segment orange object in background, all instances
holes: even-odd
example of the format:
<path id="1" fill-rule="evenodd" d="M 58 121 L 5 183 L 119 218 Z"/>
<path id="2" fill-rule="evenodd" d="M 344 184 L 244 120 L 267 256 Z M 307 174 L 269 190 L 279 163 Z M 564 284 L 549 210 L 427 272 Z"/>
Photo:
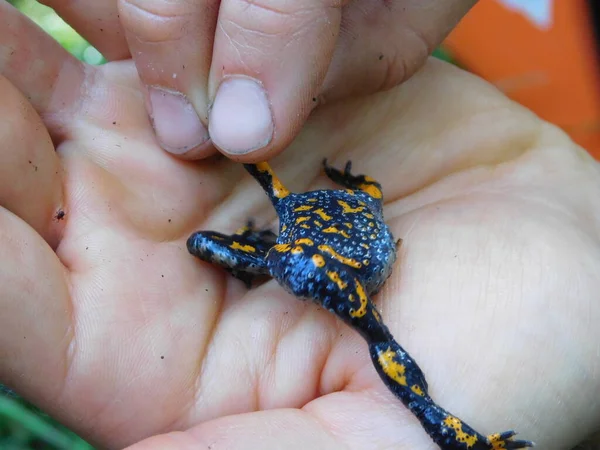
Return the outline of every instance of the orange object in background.
<path id="1" fill-rule="evenodd" d="M 443 44 L 457 62 L 468 70 L 495 84 L 511 98 L 527 107 L 544 119 L 561 127 L 579 144 L 585 148 L 596 158 L 600 159 L 600 7 L 596 0 L 480 0 Z"/>

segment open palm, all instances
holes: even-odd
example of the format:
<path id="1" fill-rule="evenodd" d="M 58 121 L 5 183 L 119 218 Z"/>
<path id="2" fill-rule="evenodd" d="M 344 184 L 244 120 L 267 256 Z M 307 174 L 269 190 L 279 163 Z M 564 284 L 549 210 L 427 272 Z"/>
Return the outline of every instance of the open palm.
<path id="1" fill-rule="evenodd" d="M 198 228 L 232 232 L 252 216 L 260 226 L 272 226 L 276 217 L 265 195 L 240 165 L 219 157 L 196 163 L 180 161 L 161 150 L 154 140 L 133 66 L 129 61 L 85 69 L 57 46 L 32 34 L 27 54 L 22 40 L 2 44 L 17 51 L 2 67 L 0 178 L 0 306 L 0 379 L 97 444 L 116 449 L 155 435 L 138 448 L 362 448 L 435 448 L 411 414 L 385 389 L 370 362 L 365 342 L 328 312 L 294 299 L 273 281 L 251 290 L 221 270 L 192 258 L 184 247 L 187 237 Z M 599 379 L 598 338 L 600 272 L 600 180 L 596 164 L 560 132 L 511 102 L 488 85 L 459 70 L 433 60 L 409 82 L 391 92 L 319 108 L 299 138 L 272 165 L 283 181 L 295 192 L 330 185 L 319 169 L 324 156 L 339 167 L 350 158 L 356 171 L 376 177 L 383 185 L 386 217 L 395 235 L 404 241 L 394 273 L 376 300 L 390 329 L 424 369 L 434 399 L 484 433 L 513 428 L 545 449 L 567 449 L 594 429 L 600 419 Z"/>

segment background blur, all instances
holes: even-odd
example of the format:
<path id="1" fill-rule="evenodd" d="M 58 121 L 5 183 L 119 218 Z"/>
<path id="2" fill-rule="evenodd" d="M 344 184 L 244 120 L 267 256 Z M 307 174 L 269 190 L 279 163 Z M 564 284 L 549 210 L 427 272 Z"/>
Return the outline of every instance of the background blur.
<path id="1" fill-rule="evenodd" d="M 454 63 L 488 80 L 513 99 L 527 107 L 543 118 L 558 125 L 596 158 L 600 159 L 600 3 L 596 0 L 479 0 L 479 2 L 436 52 L 435 56 Z M 94 450 L 90 445 L 0 384 L 0 450 Z M 78 58 L 90 64 L 101 64 L 107 61 L 92 47 L 50 9 L 32 0 L 7 0 L 26 14 Z M 591 442 L 580 445 L 577 449 L 600 450 L 600 444 Z"/>
<path id="2" fill-rule="evenodd" d="M 492 82 L 508 96 L 529 108 L 542 118 L 559 126 L 598 159 L 600 155 L 600 2 L 593 0 L 480 0 L 443 45 L 464 68 Z"/>

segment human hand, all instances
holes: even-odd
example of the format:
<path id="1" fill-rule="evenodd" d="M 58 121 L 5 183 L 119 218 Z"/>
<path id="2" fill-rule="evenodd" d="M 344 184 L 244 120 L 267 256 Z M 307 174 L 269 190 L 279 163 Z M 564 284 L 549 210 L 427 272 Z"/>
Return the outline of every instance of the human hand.
<path id="1" fill-rule="evenodd" d="M 44 4 L 51 6 L 110 60 L 134 59 L 141 79 L 147 88 L 143 90 L 158 140 L 167 151 L 186 159 L 202 158 L 215 152 L 215 145 L 230 158 L 246 162 L 270 159 L 288 146 L 302 128 L 310 113 L 319 103 L 390 88 L 409 78 L 477 0 L 387 1 L 356 0 L 317 1 L 175 0 L 126 0 L 65 2 L 60 0 L 44 0 Z"/>
<path id="2" fill-rule="evenodd" d="M 218 157 L 195 163 L 175 159 L 156 146 L 133 63 L 123 62 L 86 68 L 3 3 L 0 7 L 4 25 L 0 30 L 1 114 L 0 187 L 0 287 L 0 380 L 96 444 L 107 448 L 164 449 L 205 448 L 434 449 L 432 443 L 406 408 L 388 392 L 371 365 L 365 343 L 356 334 L 325 311 L 290 297 L 273 281 L 250 291 L 216 267 L 199 262 L 184 249 L 187 237 L 197 229 L 233 230 L 251 215 L 263 226 L 275 217 L 266 196 L 240 165 Z M 433 398 L 483 433 L 514 429 L 546 450 L 571 448 L 598 424 L 598 301 L 600 183 L 597 163 L 556 129 L 507 99 L 486 83 L 451 66 L 433 60 L 401 87 L 382 94 L 320 107 L 291 147 L 272 162 L 287 187 L 300 191 L 330 184 L 318 173 L 323 156 L 338 166 L 352 158 L 355 170 L 375 176 L 383 183 L 386 218 L 396 236 L 404 240 L 395 271 L 376 300 L 391 331 L 424 369 Z"/>

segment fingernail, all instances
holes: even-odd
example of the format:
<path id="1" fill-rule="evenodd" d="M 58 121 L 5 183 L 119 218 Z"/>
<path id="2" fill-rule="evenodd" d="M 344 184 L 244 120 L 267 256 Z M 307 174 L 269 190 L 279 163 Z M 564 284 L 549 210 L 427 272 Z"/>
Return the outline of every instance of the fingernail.
<path id="1" fill-rule="evenodd" d="M 207 141 L 209 137 L 206 127 L 202 123 L 193 107 L 183 94 L 156 87 L 149 87 L 149 96 L 152 110 L 151 117 L 156 136 L 163 148 L 167 151 L 174 154 L 183 154 Z"/>
<path id="2" fill-rule="evenodd" d="M 209 132 L 212 143 L 225 152 L 238 155 L 245 154 L 264 147 L 271 141 L 274 128 L 272 115 L 266 91 L 260 82 L 248 77 L 237 76 L 224 79 L 218 89 L 209 116 Z"/>

